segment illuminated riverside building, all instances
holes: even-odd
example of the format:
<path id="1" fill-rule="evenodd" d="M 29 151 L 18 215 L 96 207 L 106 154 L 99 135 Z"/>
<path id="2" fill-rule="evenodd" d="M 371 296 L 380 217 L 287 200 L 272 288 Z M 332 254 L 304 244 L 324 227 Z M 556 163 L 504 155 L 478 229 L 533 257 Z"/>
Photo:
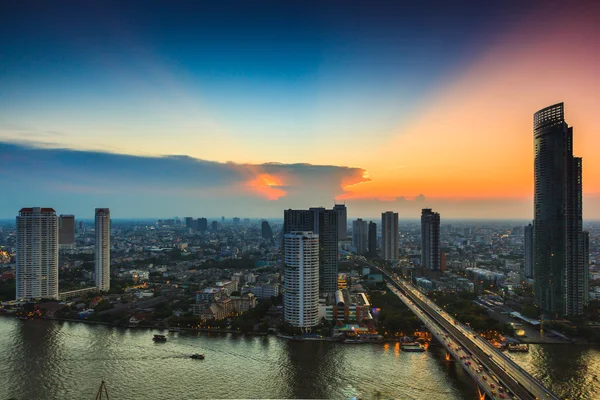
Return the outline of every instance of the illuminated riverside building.
<path id="1" fill-rule="evenodd" d="M 586 265 L 584 261 L 585 247 L 582 225 L 582 159 L 573 156 L 573 128 L 568 126 L 564 119 L 564 106 L 562 102 L 540 110 L 534 114 L 534 190 L 533 258 L 534 266 L 534 290 L 536 303 L 542 311 L 552 316 L 577 315 L 582 314 L 586 301 L 586 280 L 590 278 L 585 275 Z"/>
<path id="2" fill-rule="evenodd" d="M 309 330 L 319 324 L 319 235 L 311 232 L 292 232 L 284 235 L 284 246 L 285 250 L 284 261 L 284 285 L 285 289 L 283 297 L 284 303 L 284 321 L 292 327 Z"/>
<path id="3" fill-rule="evenodd" d="M 59 251 L 58 218 L 54 209 L 36 207 L 32 208 L 22 208 L 16 219 L 17 231 L 16 300 L 47 298 L 58 299 L 58 259 Z"/>
<path id="4" fill-rule="evenodd" d="M 95 283 L 99 290 L 104 291 L 108 291 L 110 288 L 110 212 L 108 208 L 95 208 Z"/>

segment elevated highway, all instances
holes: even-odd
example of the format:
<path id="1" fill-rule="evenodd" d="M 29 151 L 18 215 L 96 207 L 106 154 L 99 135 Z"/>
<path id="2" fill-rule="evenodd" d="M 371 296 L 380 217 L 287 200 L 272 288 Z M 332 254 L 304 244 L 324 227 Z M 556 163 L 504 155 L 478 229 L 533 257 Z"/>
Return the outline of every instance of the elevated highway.
<path id="1" fill-rule="evenodd" d="M 473 377 L 489 397 L 498 399 L 513 398 L 524 400 L 560 399 L 540 382 L 520 367 L 513 361 L 468 327 L 459 322 L 419 291 L 415 286 L 401 278 L 394 275 L 376 265 L 363 261 L 367 265 L 380 271 L 386 278 L 388 285 L 399 298 L 416 314 L 438 339 L 442 338 L 441 342 L 454 357 L 459 359 L 463 368 Z M 461 359 L 466 355 L 467 359 Z"/>

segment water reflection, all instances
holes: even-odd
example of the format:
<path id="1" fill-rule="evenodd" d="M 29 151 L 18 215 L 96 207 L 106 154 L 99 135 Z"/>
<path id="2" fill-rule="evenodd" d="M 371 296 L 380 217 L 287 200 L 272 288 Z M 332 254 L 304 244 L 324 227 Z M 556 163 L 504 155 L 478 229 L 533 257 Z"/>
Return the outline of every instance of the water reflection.
<path id="1" fill-rule="evenodd" d="M 432 346 L 424 353 L 404 353 L 397 343 L 381 345 L 356 345 L 321 342 L 291 342 L 272 337 L 242 337 L 209 333 L 168 333 L 168 343 L 152 343 L 152 330 L 129 330 L 73 323 L 59 323 L 44 321 L 23 321 L 0 317 L 0 399 L 50 399 L 57 398 L 80 399 L 93 398 L 102 379 L 107 381 L 111 397 L 133 400 L 151 398 L 169 399 L 192 398 L 323 398 L 346 399 L 356 396 L 363 399 L 388 398 L 443 400 L 450 399 L 477 399 L 477 389 L 458 362 L 446 362 L 444 348 Z M 600 352 L 596 348 L 581 346 L 532 346 L 530 353 L 510 355 L 520 364 L 544 381 L 561 397 L 593 399 L 600 390 Z M 189 354 L 205 353 L 205 361 L 191 360 Z"/>

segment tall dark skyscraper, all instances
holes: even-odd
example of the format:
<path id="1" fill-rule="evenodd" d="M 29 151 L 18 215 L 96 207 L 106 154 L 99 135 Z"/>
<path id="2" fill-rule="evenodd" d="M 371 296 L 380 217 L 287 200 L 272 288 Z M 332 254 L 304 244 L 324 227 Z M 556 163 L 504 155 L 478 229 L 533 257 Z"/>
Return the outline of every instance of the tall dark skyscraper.
<path id="1" fill-rule="evenodd" d="M 335 204 L 333 209 L 337 215 L 337 219 L 338 233 L 337 231 L 338 240 L 346 240 L 348 236 L 347 231 L 347 209 L 345 204 Z"/>
<path id="2" fill-rule="evenodd" d="M 200 232 L 204 232 L 208 230 L 208 222 L 206 218 L 199 218 L 197 221 L 197 228 Z"/>
<path id="3" fill-rule="evenodd" d="M 524 274 L 525 278 L 530 279 L 534 278 L 533 270 L 534 266 L 533 231 L 533 226 L 534 225 L 530 224 L 524 228 Z"/>
<path id="4" fill-rule="evenodd" d="M 261 234 L 263 239 L 270 240 L 274 239 L 273 238 L 273 233 L 269 223 L 267 222 L 269 221 L 262 221 L 261 230 Z"/>
<path id="5" fill-rule="evenodd" d="M 185 217 L 185 224 L 186 228 L 194 228 L 194 219 L 191 217 Z"/>
<path id="6" fill-rule="evenodd" d="M 59 245 L 69 247 L 73 246 L 75 242 L 75 219 L 74 215 L 60 215 L 59 220 Z"/>
<path id="7" fill-rule="evenodd" d="M 434 271 L 441 271 L 440 254 L 440 217 L 439 213 L 434 212 L 430 209 L 422 209 L 421 224 L 421 242 L 422 246 L 421 251 L 421 261 L 423 266 L 428 269 Z"/>
<path id="8" fill-rule="evenodd" d="M 388 211 L 382 214 L 382 256 L 385 260 L 392 261 L 397 260 L 399 255 L 398 236 L 398 214 L 391 211 Z"/>
<path id="9" fill-rule="evenodd" d="M 582 229 L 582 159 L 573 156 L 573 128 L 568 126 L 564 119 L 564 104 L 560 103 L 545 108 L 534 114 L 534 180 L 535 184 L 533 237 L 534 249 L 534 289 L 536 302 L 542 311 L 552 315 L 578 315 L 582 313 L 587 297 L 585 293 L 586 283 L 584 256 L 584 235 Z"/>
<path id="10" fill-rule="evenodd" d="M 368 252 L 369 256 L 373 257 L 377 256 L 377 224 L 373 222 L 369 222 L 368 231 Z"/>
<path id="11" fill-rule="evenodd" d="M 338 233 L 337 214 L 335 210 L 330 210 L 320 207 L 307 210 L 284 210 L 284 234 L 299 231 L 319 233 L 319 272 L 320 290 L 329 294 L 337 292 L 338 264 Z"/>

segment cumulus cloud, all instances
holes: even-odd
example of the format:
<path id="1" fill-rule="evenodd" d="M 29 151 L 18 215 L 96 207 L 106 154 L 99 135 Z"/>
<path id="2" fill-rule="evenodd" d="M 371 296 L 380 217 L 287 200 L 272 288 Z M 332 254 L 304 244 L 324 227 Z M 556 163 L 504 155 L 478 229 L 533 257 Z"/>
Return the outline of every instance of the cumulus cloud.
<path id="1" fill-rule="evenodd" d="M 316 205 L 333 203 L 335 197 L 343 193 L 345 186 L 368 180 L 364 169 L 353 167 L 302 164 L 288 164 L 272 163 L 256 164 L 222 163 L 181 156 L 148 157 L 92 151 L 81 151 L 40 147 L 35 144 L 0 142 L 0 183 L 14 188 L 18 196 L 2 196 L 3 213 L 10 212 L 9 217 L 21 206 L 40 204 L 59 207 L 48 202 L 72 203 L 73 198 L 78 200 L 77 210 L 86 207 L 93 208 L 102 202 L 114 204 L 116 215 L 139 217 L 182 214 L 198 215 L 194 208 L 202 208 L 202 215 L 216 215 L 233 212 L 231 208 L 237 209 L 242 216 L 264 216 L 260 213 L 268 210 L 267 215 L 279 215 L 286 207 L 308 207 Z M 117 211 L 122 204 L 129 204 L 123 215 Z M 77 212 L 74 210 L 60 210 L 66 212 Z M 137 203 L 138 209 L 131 206 Z"/>

